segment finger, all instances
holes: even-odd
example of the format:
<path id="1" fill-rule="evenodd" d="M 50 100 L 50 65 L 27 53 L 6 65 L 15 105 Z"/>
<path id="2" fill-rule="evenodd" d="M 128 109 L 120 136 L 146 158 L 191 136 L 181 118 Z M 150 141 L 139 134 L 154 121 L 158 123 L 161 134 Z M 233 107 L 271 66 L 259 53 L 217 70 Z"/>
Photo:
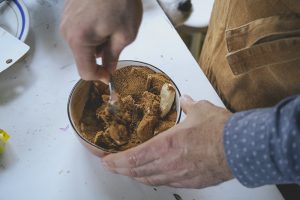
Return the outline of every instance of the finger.
<path id="1" fill-rule="evenodd" d="M 102 162 L 104 166 L 108 169 L 113 171 L 119 168 L 135 168 L 140 166 L 145 165 L 158 159 L 163 155 L 167 154 L 170 148 L 175 148 L 173 140 L 172 135 L 176 133 L 181 132 L 182 123 L 181 123 L 165 131 L 145 142 L 135 147 L 119 153 L 111 154 L 103 158 Z"/>
<path id="2" fill-rule="evenodd" d="M 163 141 L 159 139 L 161 139 L 160 135 L 159 135 L 146 142 L 128 150 L 114 154 L 111 154 L 103 158 L 102 162 L 104 166 L 110 170 L 114 171 L 118 168 L 133 168 L 141 166 L 160 158 L 160 149 L 163 144 Z"/>
<path id="3" fill-rule="evenodd" d="M 103 47 L 102 61 L 104 68 L 106 68 L 111 73 L 115 71 L 117 64 L 118 60 L 122 50 L 130 43 L 133 41 L 133 37 L 126 36 L 126 34 L 122 33 L 117 33 L 113 35 L 112 35 L 105 45 Z"/>
<path id="4" fill-rule="evenodd" d="M 95 48 L 87 46 L 82 46 L 76 45 L 71 47 L 75 58 L 78 70 L 79 73 L 82 79 L 87 80 L 101 80 L 106 83 L 109 78 L 109 73 L 102 67 L 96 64 L 95 49 Z"/>
<path id="5" fill-rule="evenodd" d="M 155 186 L 164 185 L 169 185 L 173 183 L 178 183 L 183 179 L 182 176 L 177 174 L 182 174 L 184 170 L 180 170 L 179 172 L 172 170 L 170 171 L 169 171 L 153 175 L 149 176 L 139 177 L 135 177 L 134 179 L 147 185 L 157 185 Z M 193 177 L 192 179 L 194 179 Z"/>
<path id="6" fill-rule="evenodd" d="M 130 169 L 132 170 L 131 174 L 139 175 L 134 177 L 136 178 L 136 179 L 145 183 L 145 184 L 149 184 L 149 182 L 156 185 L 165 185 L 183 180 L 194 179 L 195 176 L 194 173 L 190 173 L 191 168 L 184 164 L 177 159 L 173 160 L 167 160 L 165 163 L 165 159 L 161 159 L 156 163 L 159 163 L 155 166 L 147 168 L 149 169 L 143 168 Z M 148 164 L 144 166 L 149 166 L 149 164 Z M 143 169 L 147 169 L 144 172 Z M 144 173 L 139 173 L 142 172 Z"/>
<path id="7" fill-rule="evenodd" d="M 132 177 L 138 178 L 154 176 L 165 175 L 168 177 L 167 181 L 175 181 L 185 179 L 189 177 L 193 178 L 195 174 L 189 173 L 190 168 L 185 163 L 179 162 L 177 161 L 179 161 L 178 157 L 169 155 L 169 157 L 165 157 L 157 159 L 151 162 L 150 162 L 138 167 L 128 168 L 114 168 L 112 172 L 127 176 Z"/>
<path id="8" fill-rule="evenodd" d="M 162 169 L 159 165 L 161 159 L 157 159 L 153 161 L 139 167 L 133 168 L 115 168 L 113 172 L 119 174 L 131 177 L 137 178 L 141 177 L 145 177 L 154 175 L 161 174 L 162 173 Z"/>
<path id="9" fill-rule="evenodd" d="M 204 185 L 199 185 L 199 183 L 198 183 L 193 180 L 186 180 L 177 182 L 169 183 L 168 186 L 176 188 L 188 188 L 199 189 L 205 187 Z"/>
<path id="10" fill-rule="evenodd" d="M 185 187 L 182 183 L 178 182 L 176 182 L 168 184 L 168 186 L 176 188 L 185 188 Z"/>
<path id="11" fill-rule="evenodd" d="M 147 177 L 137 178 L 133 178 L 139 182 L 143 183 L 144 184 L 152 186 L 156 186 L 169 185 L 171 183 L 169 177 L 169 175 L 159 174 L 161 175 Z"/>
<path id="12" fill-rule="evenodd" d="M 189 96 L 187 95 L 183 95 L 180 99 L 180 104 L 182 109 L 185 114 L 188 114 L 190 111 L 192 107 L 196 102 Z"/>
<path id="13" fill-rule="evenodd" d="M 193 180 L 182 180 L 184 181 L 173 182 L 168 184 L 168 186 L 174 187 L 177 188 L 202 188 Z"/>
<path id="14" fill-rule="evenodd" d="M 169 185 L 173 183 L 177 183 L 178 179 L 179 178 L 175 176 L 174 172 L 170 173 L 166 173 L 149 176 L 141 177 L 135 177 L 134 179 L 147 185 L 158 186 L 165 185 Z"/>

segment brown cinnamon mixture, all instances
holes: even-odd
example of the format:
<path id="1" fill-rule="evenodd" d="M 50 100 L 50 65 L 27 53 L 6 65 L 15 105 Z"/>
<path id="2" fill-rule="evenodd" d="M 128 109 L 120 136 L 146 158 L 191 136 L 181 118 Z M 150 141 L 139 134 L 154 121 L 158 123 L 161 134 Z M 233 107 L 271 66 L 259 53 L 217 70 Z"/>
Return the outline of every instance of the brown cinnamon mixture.
<path id="1" fill-rule="evenodd" d="M 176 122 L 177 114 L 174 103 L 169 113 L 162 119 L 160 116 L 160 92 L 164 83 L 171 83 L 170 79 L 164 75 L 144 67 L 134 66 L 129 66 L 118 70 L 113 74 L 112 78 L 115 84 L 116 89 L 119 95 L 119 100 L 117 104 L 117 110 L 112 112 L 108 103 L 109 97 L 109 91 L 107 86 L 101 82 L 93 82 L 88 100 L 85 106 L 81 120 L 81 134 L 90 141 L 101 147 L 111 151 L 121 151 L 135 146 L 149 139 L 155 135 L 173 126 Z"/>

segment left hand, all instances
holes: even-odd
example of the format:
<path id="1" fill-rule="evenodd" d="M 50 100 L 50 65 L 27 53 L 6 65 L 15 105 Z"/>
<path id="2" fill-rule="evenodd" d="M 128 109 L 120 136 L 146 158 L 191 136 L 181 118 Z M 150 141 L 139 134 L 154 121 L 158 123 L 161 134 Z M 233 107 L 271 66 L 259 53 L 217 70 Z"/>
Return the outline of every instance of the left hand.
<path id="1" fill-rule="evenodd" d="M 61 22 L 61 31 L 64 38 L 69 45 L 73 53 L 79 74 L 83 80 L 101 80 L 106 83 L 108 83 L 110 78 L 110 74 L 115 71 L 120 54 L 124 48 L 132 42 L 136 38 L 142 17 L 143 9 L 141 0 L 91 0 L 87 1 L 81 0 L 65 0 L 65 7 Z M 95 60 L 101 56 L 102 60 L 103 66 L 98 65 Z"/>
<path id="2" fill-rule="evenodd" d="M 225 159 L 223 141 L 223 129 L 226 122 L 231 115 L 231 113 L 225 109 L 217 107 L 206 101 L 195 102 L 190 97 L 186 96 L 181 99 L 181 107 L 188 117 L 181 123 L 134 148 L 118 153 L 109 155 L 103 158 L 103 165 L 112 172 L 132 177 L 141 182 L 150 185 L 166 185 L 174 187 L 193 188 L 201 188 L 217 184 L 223 182 L 232 178 L 232 175 Z"/>

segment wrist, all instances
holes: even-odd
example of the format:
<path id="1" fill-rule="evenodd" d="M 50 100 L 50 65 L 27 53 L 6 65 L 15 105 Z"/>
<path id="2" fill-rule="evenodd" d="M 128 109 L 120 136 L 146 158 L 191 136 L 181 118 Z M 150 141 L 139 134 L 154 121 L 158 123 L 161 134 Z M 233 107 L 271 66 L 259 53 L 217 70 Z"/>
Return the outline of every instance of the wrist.
<path id="1" fill-rule="evenodd" d="M 216 159 L 220 162 L 218 163 L 220 171 L 217 173 L 220 173 L 220 177 L 222 178 L 222 182 L 223 181 L 229 180 L 233 178 L 233 174 L 232 173 L 229 165 L 226 158 L 224 140 L 224 131 L 226 123 L 227 123 L 233 114 L 230 112 L 226 110 L 224 110 L 223 118 L 221 120 L 221 127 L 219 137 L 220 135 L 218 144 L 221 144 L 217 146 L 218 150 L 218 159 Z"/>

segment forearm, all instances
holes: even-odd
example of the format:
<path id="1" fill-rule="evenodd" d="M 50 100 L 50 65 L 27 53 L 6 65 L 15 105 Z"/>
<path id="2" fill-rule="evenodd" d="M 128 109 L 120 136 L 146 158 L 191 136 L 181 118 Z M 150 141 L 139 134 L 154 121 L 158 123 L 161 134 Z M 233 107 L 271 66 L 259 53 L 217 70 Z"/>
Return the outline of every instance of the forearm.
<path id="1" fill-rule="evenodd" d="M 244 185 L 250 187 L 255 187 L 268 184 L 291 183 L 296 183 L 300 184 L 300 95 L 284 99 L 276 107 L 252 110 L 234 114 L 227 123 L 224 130 L 224 143 L 227 160 L 234 176 Z"/>

